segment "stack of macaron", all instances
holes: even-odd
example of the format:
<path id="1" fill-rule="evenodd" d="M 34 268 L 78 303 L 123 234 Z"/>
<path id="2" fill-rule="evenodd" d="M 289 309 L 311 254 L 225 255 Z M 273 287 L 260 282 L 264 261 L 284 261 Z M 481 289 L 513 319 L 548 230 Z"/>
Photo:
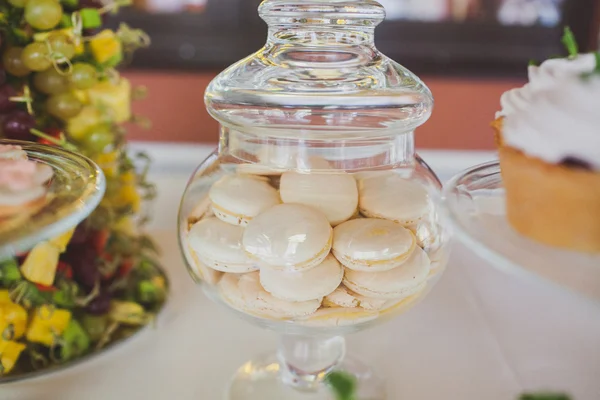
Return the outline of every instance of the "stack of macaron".
<path id="1" fill-rule="evenodd" d="M 189 219 L 188 246 L 198 275 L 206 283 L 213 286 L 228 304 L 239 311 L 266 319 L 289 320 L 312 326 L 344 326 L 366 322 L 391 311 L 406 308 L 424 293 L 433 266 L 427 253 L 431 244 L 439 242 L 432 234 L 433 230 L 422 226 L 433 226 L 431 203 L 427 192 L 421 185 L 390 171 L 355 174 L 323 169 L 309 173 L 243 166 L 234 174 L 225 175 L 212 185 L 205 201 L 198 205 Z"/>

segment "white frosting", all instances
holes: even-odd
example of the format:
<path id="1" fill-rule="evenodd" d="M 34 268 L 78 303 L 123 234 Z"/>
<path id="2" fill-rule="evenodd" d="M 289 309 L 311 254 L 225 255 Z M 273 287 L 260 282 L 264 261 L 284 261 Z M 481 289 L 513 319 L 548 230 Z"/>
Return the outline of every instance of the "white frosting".
<path id="1" fill-rule="evenodd" d="M 518 149 L 530 156 L 539 158 L 549 163 L 559 163 L 567 157 L 575 157 L 590 164 L 595 169 L 600 169 L 600 74 L 595 74 L 583 79 L 583 75 L 593 72 L 596 67 L 596 60 L 593 54 L 585 54 L 572 59 L 551 59 L 538 66 L 529 67 L 529 83 L 521 88 L 511 90 L 503 94 L 501 98 L 502 111 L 496 117 L 504 117 L 503 129 L 502 133 L 505 144 Z"/>

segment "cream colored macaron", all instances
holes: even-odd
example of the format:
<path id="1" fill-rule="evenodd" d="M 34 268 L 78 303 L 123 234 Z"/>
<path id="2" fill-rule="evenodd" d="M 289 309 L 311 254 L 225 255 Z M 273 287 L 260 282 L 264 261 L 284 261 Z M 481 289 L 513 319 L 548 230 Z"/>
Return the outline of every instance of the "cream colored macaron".
<path id="1" fill-rule="evenodd" d="M 243 247 L 254 258 L 271 267 L 285 269 L 292 271 L 301 271 L 315 267 L 321 263 L 330 251 L 332 239 L 332 229 L 325 215 L 318 210 L 299 204 L 280 204 L 269 209 L 252 220 L 248 225 L 243 236 Z"/>
<path id="2" fill-rule="evenodd" d="M 388 219 L 399 223 L 405 226 L 413 225 L 419 222 L 429 211 L 431 206 L 429 197 L 425 188 L 418 183 L 401 177 L 393 173 L 370 175 L 359 180 L 359 208 L 361 213 L 368 217 Z"/>
<path id="3" fill-rule="evenodd" d="M 280 187 L 280 194 L 281 198 L 284 203 L 292 203 L 303 204 L 318 209 L 324 213 L 328 219 L 331 225 L 335 226 L 351 218 L 356 212 L 358 205 L 358 191 L 356 181 L 352 175 L 344 173 L 302 173 L 289 171 L 285 173 L 281 176 Z"/>
<path id="4" fill-rule="evenodd" d="M 200 261 L 195 251 L 191 249 L 191 247 L 187 245 L 187 252 L 191 257 L 193 261 L 193 265 L 192 265 L 195 275 L 202 281 L 210 285 L 216 285 L 219 281 L 223 275 L 223 272 L 210 268 Z"/>
<path id="5" fill-rule="evenodd" d="M 286 319 L 306 316 L 315 312 L 321 305 L 321 299 L 307 301 L 295 302 L 284 301 L 273 296 L 269 293 L 261 286 L 258 272 L 244 274 L 225 274 L 218 284 L 219 290 L 224 300 L 233 307 L 243 312 L 259 317 L 273 319 Z"/>
<path id="6" fill-rule="evenodd" d="M 193 225 L 188 234 L 188 242 L 191 248 L 196 254 L 199 261 L 216 270 L 224 272 L 243 273 L 257 270 L 258 266 L 246 253 L 242 246 L 242 237 L 244 233 L 244 228 L 226 223 L 214 217 L 211 217 L 200 221 Z"/>
<path id="7" fill-rule="evenodd" d="M 404 298 L 412 295 L 420 291 L 426 283 L 430 270 L 430 261 L 425 252 L 417 246 L 409 259 L 399 267 L 383 272 L 369 272 L 357 271 L 346 269 L 343 281 L 344 285 L 355 293 L 365 296 L 380 299 L 385 299 Z"/>
<path id="8" fill-rule="evenodd" d="M 213 184 L 209 192 L 209 196 L 211 201 L 214 214 L 223 221 L 231 224 L 244 226 L 257 215 L 275 205 L 280 203 L 279 195 L 276 189 L 269 184 L 267 179 L 256 177 L 249 175 L 228 175 Z"/>
<path id="9" fill-rule="evenodd" d="M 355 296 L 342 284 L 335 291 L 324 297 L 322 304 L 325 307 L 336 307 L 351 308 L 358 307 L 359 303 Z"/>
<path id="10" fill-rule="evenodd" d="M 260 280 L 263 287 L 274 296 L 280 299 L 288 301 L 305 301 L 323 298 L 333 292 L 340 284 L 342 280 L 344 272 L 343 268 L 334 256 L 330 254 L 317 267 L 302 271 L 289 271 L 263 267 L 260 271 Z"/>
<path id="11" fill-rule="evenodd" d="M 333 253 L 340 262 L 348 268 L 359 271 L 385 271 L 401 265 L 409 256 L 416 246 L 416 240 L 413 233 L 399 224 L 388 220 L 369 218 L 349 220 L 334 228 L 333 241 Z"/>
<path id="12" fill-rule="evenodd" d="M 385 299 L 378 299 L 360 295 L 351 291 L 343 285 L 340 285 L 335 291 L 323 299 L 323 306 L 330 307 L 347 307 L 345 308 L 359 307 L 368 310 L 380 310 L 384 308 L 389 301 Z"/>

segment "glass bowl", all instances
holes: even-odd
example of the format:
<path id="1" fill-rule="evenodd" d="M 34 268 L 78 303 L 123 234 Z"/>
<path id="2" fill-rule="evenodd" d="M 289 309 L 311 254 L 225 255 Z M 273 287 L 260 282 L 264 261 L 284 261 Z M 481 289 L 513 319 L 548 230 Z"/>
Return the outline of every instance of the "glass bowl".
<path id="1" fill-rule="evenodd" d="M 507 220 L 505 212 L 505 196 L 499 163 L 494 161 L 471 168 L 452 178 L 444 187 L 443 202 L 446 218 L 457 237 L 463 241 L 466 245 L 496 268 L 526 279 L 539 280 L 583 297 L 596 303 L 600 302 L 600 256 L 563 250 L 540 244 L 521 235 L 512 229 Z"/>
<path id="2" fill-rule="evenodd" d="M 53 168 L 54 174 L 50 182 L 46 199 L 42 206 L 2 220 L 0 224 L 0 261 L 30 250 L 36 243 L 55 237 L 72 228 L 84 219 L 98 206 L 105 192 L 106 184 L 102 171 L 92 161 L 85 157 L 56 147 L 28 142 L 9 140 L 0 140 L 1 145 L 20 145 L 31 160 L 46 164 Z"/>
<path id="3" fill-rule="evenodd" d="M 208 297 L 221 304 L 251 323 L 280 333 L 282 337 L 278 355 L 253 361 L 241 368 L 232 384 L 230 397 L 234 399 L 260 395 L 267 399 L 276 398 L 272 388 L 285 389 L 275 384 L 280 379 L 304 390 L 317 391 L 324 372 L 340 368 L 362 377 L 361 388 L 366 393 L 380 393 L 382 389 L 375 376 L 364 374 L 368 369 L 353 359 L 345 358 L 343 335 L 361 330 L 394 317 L 410 309 L 426 296 L 442 273 L 448 259 L 448 235 L 439 222 L 435 201 L 441 186 L 435 175 L 418 156 L 374 170 L 336 170 L 335 148 L 320 147 L 317 155 L 310 155 L 300 163 L 320 165 L 309 169 L 279 165 L 243 162 L 224 149 L 211 155 L 196 171 L 187 185 L 179 210 L 179 234 L 181 249 L 191 276 L 200 284 Z M 367 199 L 372 186 L 379 186 L 381 181 L 393 197 L 407 188 L 422 195 L 424 211 L 416 221 L 400 223 L 389 220 L 364 217 L 367 211 L 357 212 L 358 196 Z M 323 193 L 310 191 L 310 186 L 328 180 L 340 182 L 348 181 L 356 196 L 340 221 L 329 221 L 324 211 L 332 200 L 343 209 L 347 200 L 337 195 L 345 189 L 338 182 L 332 191 L 321 185 Z M 266 194 L 273 194 L 273 204 L 266 204 L 266 209 L 246 223 L 219 207 L 232 200 L 239 205 Z M 326 248 L 327 258 L 313 266 L 292 261 L 319 239 Z M 353 271 L 341 264 L 353 265 L 335 251 L 338 241 L 373 261 L 373 267 L 356 266 Z M 223 190 L 237 190 L 236 185 L 245 185 L 245 199 L 225 198 L 217 205 Z M 406 252 L 401 255 L 404 259 L 379 269 L 376 263 L 392 257 L 404 244 Z M 379 290 L 377 282 L 369 284 L 370 275 L 398 281 L 371 295 L 371 290 Z M 274 267 L 273 260 L 252 249 L 252 245 L 264 248 L 272 258 L 281 256 L 285 259 Z M 389 145 L 373 146 L 371 157 L 377 158 L 386 153 Z M 292 399 L 299 393 L 274 392 Z M 383 241 L 373 240 L 373 249 L 369 238 L 381 235 Z M 420 255 L 427 260 L 422 265 L 414 260 Z M 398 235 L 398 242 L 388 242 L 392 235 Z M 406 277 L 410 267 L 418 275 Z M 319 244 L 314 247 L 314 256 L 319 257 Z M 365 226 L 343 228 L 357 222 Z M 300 186 L 289 186 L 297 178 Z M 256 388 L 256 380 L 262 381 L 260 390 Z M 253 251 L 260 255 L 256 257 L 246 254 Z M 336 234 L 345 231 L 346 239 Z M 300 193 L 306 197 L 298 204 Z M 345 165 L 352 159 L 346 154 Z M 353 285 L 367 284 L 365 289 Z M 286 203 L 290 195 L 294 202 Z M 333 252 L 329 249 L 333 237 Z M 381 247 L 387 242 L 391 248 Z M 353 273 L 358 282 L 352 282 Z"/>
<path id="4" fill-rule="evenodd" d="M 446 266 L 448 235 L 438 219 L 437 202 L 441 182 L 414 150 L 414 130 L 429 118 L 434 103 L 430 90 L 416 75 L 379 52 L 374 43 L 375 27 L 386 17 L 383 7 L 373 0 L 265 0 L 258 12 L 270 27 L 264 48 L 224 70 L 209 85 L 204 96 L 208 112 L 222 125 L 218 150 L 200 165 L 188 183 L 181 202 L 178 221 L 181 250 L 190 273 L 209 297 L 253 324 L 278 332 L 282 336 L 277 354 L 250 361 L 240 368 L 230 384 L 227 399 L 328 399 L 332 397 L 323 380 L 331 370 L 344 370 L 358 377 L 360 398 L 377 399 L 386 397 L 380 379 L 359 361 L 345 355 L 344 336 L 406 312 L 426 296 Z"/>

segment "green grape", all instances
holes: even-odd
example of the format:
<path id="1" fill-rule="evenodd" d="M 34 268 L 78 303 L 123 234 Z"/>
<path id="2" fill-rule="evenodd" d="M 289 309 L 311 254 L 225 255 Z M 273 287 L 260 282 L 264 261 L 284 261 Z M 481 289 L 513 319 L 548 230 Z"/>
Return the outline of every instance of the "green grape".
<path id="1" fill-rule="evenodd" d="M 61 20 L 63 13 L 61 4 L 56 0 L 28 0 L 25 6 L 25 11 L 24 16 L 26 21 L 34 28 L 40 30 L 48 30 L 54 28 Z"/>
<path id="2" fill-rule="evenodd" d="M 82 103 L 72 94 L 67 92 L 52 96 L 47 100 L 46 104 L 47 110 L 50 114 L 54 116 L 65 120 L 76 116 L 81 110 L 83 106 Z"/>
<path id="3" fill-rule="evenodd" d="M 42 72 L 39 72 L 34 75 L 33 82 L 35 88 L 40 91 L 46 94 L 50 95 L 54 95 L 59 94 L 65 92 L 69 89 L 69 82 L 68 77 L 61 74 L 54 68 L 50 68 Z"/>
<path id="4" fill-rule="evenodd" d="M 63 34 L 53 34 L 48 37 L 48 41 L 52 50 L 52 55 L 55 56 L 65 57 L 70 60 L 75 54 L 75 46 L 70 38 Z"/>
<path id="5" fill-rule="evenodd" d="M 21 57 L 24 65 L 31 70 L 36 71 L 42 71 L 47 69 L 53 65 L 49 57 L 49 52 L 48 47 L 45 43 L 35 42 L 26 46 L 23 51 Z"/>
<path id="6" fill-rule="evenodd" d="M 83 144 L 86 150 L 93 154 L 97 154 L 105 152 L 114 142 L 115 138 L 110 126 L 108 125 L 98 125 L 93 128 L 90 131 L 83 140 Z"/>
<path id="7" fill-rule="evenodd" d="M 96 70 L 92 65 L 84 63 L 74 63 L 72 73 L 70 77 L 71 84 L 77 89 L 83 90 L 88 89 L 96 84 L 97 80 L 97 74 Z"/>
<path id="8" fill-rule="evenodd" d="M 28 0 L 8 0 L 8 3 L 15 7 L 20 8 L 26 7 L 25 6 Z"/>
<path id="9" fill-rule="evenodd" d="M 22 60 L 23 48 L 19 47 L 11 47 L 6 50 L 3 55 L 3 60 L 4 68 L 8 73 L 18 77 L 23 77 L 27 75 L 31 72 L 29 68 L 26 67 Z"/>

